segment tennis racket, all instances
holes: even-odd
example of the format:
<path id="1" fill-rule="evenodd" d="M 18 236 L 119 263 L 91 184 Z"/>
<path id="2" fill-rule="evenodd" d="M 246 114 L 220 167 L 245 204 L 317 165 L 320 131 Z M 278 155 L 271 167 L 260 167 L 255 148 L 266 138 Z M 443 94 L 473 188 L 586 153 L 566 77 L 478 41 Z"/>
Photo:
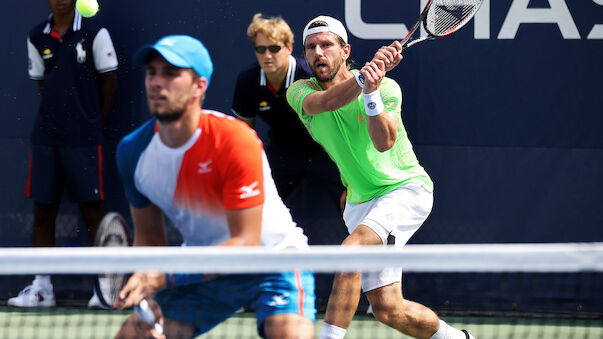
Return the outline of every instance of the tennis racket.
<path id="1" fill-rule="evenodd" d="M 483 0 L 429 0 L 423 10 L 414 26 L 401 41 L 403 50 L 421 42 L 449 35 L 457 31 L 472 19 L 482 4 Z M 411 39 L 422 23 L 427 35 L 427 36 L 412 40 Z"/>
<path id="2" fill-rule="evenodd" d="M 457 31 L 472 19 L 482 4 L 483 0 L 429 0 L 420 15 L 416 23 L 404 38 L 400 42 L 402 45 L 402 51 L 420 42 L 431 40 L 449 35 Z M 427 36 L 411 40 L 414 34 L 422 24 L 425 29 Z M 364 76 L 360 73 L 358 80 L 364 85 Z"/>
<path id="3" fill-rule="evenodd" d="M 126 222 L 119 213 L 112 212 L 105 215 L 101 221 L 96 235 L 95 246 L 104 247 L 125 247 L 129 246 L 129 236 Z M 122 273 L 105 273 L 99 274 L 95 282 L 95 291 L 101 304 L 106 308 L 114 308 L 119 300 L 119 293 L 123 286 L 127 281 L 129 275 Z"/>
<path id="4" fill-rule="evenodd" d="M 120 214 L 115 212 L 111 212 L 104 216 L 99 225 L 95 241 L 95 246 L 108 247 L 125 247 L 129 246 L 129 236 L 126 222 Z M 99 275 L 95 282 L 95 291 L 102 305 L 106 308 L 115 308 L 120 300 L 119 293 L 127 281 L 130 275 L 122 273 L 105 273 Z M 156 323 L 156 319 L 146 299 L 143 299 L 138 306 L 133 307 L 139 315 L 142 321 L 154 325 L 154 329 L 159 333 L 163 333 L 163 327 L 158 323 Z"/>

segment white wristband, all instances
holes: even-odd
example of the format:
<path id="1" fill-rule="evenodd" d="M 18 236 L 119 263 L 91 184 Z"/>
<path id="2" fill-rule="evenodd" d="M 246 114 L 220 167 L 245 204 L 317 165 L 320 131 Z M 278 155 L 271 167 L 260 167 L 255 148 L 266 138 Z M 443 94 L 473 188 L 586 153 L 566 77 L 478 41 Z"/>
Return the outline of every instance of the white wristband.
<path id="1" fill-rule="evenodd" d="M 384 105 L 382 101 L 379 89 L 369 94 L 363 93 L 365 109 L 366 114 L 369 116 L 375 116 L 380 114 L 384 109 Z"/>
<path id="2" fill-rule="evenodd" d="M 364 78 L 360 73 L 356 73 L 355 76 L 356 81 L 360 88 L 364 88 Z"/>

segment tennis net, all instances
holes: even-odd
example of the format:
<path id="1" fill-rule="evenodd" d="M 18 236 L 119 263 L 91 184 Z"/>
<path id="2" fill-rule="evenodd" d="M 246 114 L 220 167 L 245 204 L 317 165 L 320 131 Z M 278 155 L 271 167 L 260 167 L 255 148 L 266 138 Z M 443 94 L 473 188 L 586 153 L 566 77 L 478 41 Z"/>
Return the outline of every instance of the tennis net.
<path id="1" fill-rule="evenodd" d="M 90 285 L 94 274 L 101 272 L 127 273 L 139 270 L 218 274 L 278 272 L 295 269 L 310 270 L 316 273 L 317 314 L 316 331 L 320 330 L 333 274 L 342 271 L 374 270 L 398 266 L 403 267 L 403 288 L 405 297 L 430 307 L 443 319 L 455 327 L 467 329 L 479 339 L 500 338 L 603 338 L 603 243 L 574 243 L 566 244 L 408 245 L 403 249 L 377 247 L 343 248 L 336 246 L 315 246 L 303 251 L 280 251 L 258 248 L 151 247 L 123 248 L 0 248 L 0 285 L 4 294 L 0 308 L 0 338 L 112 338 L 131 311 L 86 309 L 91 292 Z M 36 272 L 45 272 L 53 275 L 57 307 L 25 309 L 7 306 L 6 299 L 24 286 L 15 284 L 29 278 Z M 404 338 L 406 337 L 380 323 L 367 313 L 368 303 L 363 299 L 345 338 Z M 258 338 L 254 314 L 245 309 L 200 338 Z M 62 287 L 54 281 L 71 281 Z"/>

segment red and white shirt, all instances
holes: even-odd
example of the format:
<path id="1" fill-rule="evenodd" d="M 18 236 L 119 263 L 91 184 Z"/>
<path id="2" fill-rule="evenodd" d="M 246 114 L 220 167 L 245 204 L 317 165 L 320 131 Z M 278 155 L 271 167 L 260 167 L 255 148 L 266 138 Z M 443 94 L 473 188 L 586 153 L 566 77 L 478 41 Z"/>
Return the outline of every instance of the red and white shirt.
<path id="1" fill-rule="evenodd" d="M 128 200 L 134 208 L 143 208 L 152 203 L 158 206 L 181 232 L 185 245 L 216 245 L 231 238 L 224 211 L 263 205 L 261 246 L 284 248 L 289 247 L 302 248 L 307 246 L 307 238 L 292 219 L 289 211 L 278 195 L 261 142 L 254 131 L 245 124 L 229 116 L 214 111 L 204 110 L 201 114 L 199 124 L 193 136 L 183 145 L 177 148 L 171 148 L 163 144 L 156 130 L 156 120 L 151 120 L 123 139 L 118 147 L 117 156 L 118 166 Z"/>

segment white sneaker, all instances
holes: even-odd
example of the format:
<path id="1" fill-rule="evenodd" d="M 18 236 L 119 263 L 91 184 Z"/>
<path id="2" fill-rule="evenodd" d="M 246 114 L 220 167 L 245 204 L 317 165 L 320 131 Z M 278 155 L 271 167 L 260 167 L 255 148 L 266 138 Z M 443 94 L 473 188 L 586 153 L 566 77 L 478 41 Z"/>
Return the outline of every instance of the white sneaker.
<path id="1" fill-rule="evenodd" d="M 26 287 L 15 297 L 9 299 L 7 304 L 11 306 L 22 307 L 55 307 L 55 299 L 52 286 L 51 284 L 43 286 L 35 280 L 32 284 Z"/>

